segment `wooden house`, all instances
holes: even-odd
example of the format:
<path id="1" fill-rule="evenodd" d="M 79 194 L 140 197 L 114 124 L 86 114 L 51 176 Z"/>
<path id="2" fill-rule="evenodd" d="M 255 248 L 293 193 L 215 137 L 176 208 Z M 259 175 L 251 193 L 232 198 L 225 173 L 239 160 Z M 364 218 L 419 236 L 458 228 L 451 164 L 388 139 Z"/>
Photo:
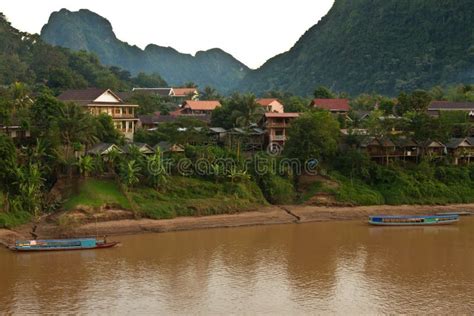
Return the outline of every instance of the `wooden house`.
<path id="1" fill-rule="evenodd" d="M 233 128 L 227 131 L 227 145 L 231 148 L 240 150 L 245 151 L 259 151 L 263 149 L 265 141 L 265 131 L 259 128 L 255 127 L 249 127 L 247 128 Z"/>
<path id="2" fill-rule="evenodd" d="M 468 164 L 474 161 L 474 138 L 452 138 L 446 145 L 447 151 L 452 159 L 454 165 L 463 164 Z"/>
<path id="3" fill-rule="evenodd" d="M 441 142 L 433 140 L 428 140 L 423 142 L 419 143 L 420 154 L 423 156 L 436 157 L 441 157 L 445 155 L 446 155 L 446 145 Z"/>

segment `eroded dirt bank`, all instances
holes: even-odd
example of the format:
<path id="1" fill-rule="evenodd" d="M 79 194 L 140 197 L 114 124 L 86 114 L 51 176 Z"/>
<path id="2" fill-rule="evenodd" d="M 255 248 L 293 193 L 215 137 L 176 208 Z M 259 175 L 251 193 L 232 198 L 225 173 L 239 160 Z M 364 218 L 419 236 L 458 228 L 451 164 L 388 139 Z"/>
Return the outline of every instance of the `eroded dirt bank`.
<path id="1" fill-rule="evenodd" d="M 381 214 L 389 215 L 410 214 L 416 215 L 433 214 L 439 212 L 454 212 L 465 211 L 474 212 L 474 203 L 442 206 L 410 205 L 391 206 L 387 205 L 377 206 L 342 207 L 307 206 L 292 205 L 263 207 L 261 210 L 236 214 L 195 217 L 182 217 L 166 220 L 136 219 L 129 219 L 106 221 L 84 224 L 66 228 L 61 228 L 54 224 L 43 224 L 38 227 L 37 232 L 40 238 L 47 238 L 114 235 L 132 234 L 146 232 L 162 232 L 223 227 L 231 227 L 311 222 L 320 221 L 355 220 L 366 220 L 368 215 Z M 13 230 L 0 229 L 0 244 L 11 244 L 15 239 L 30 238 L 29 234 L 30 224 Z"/>

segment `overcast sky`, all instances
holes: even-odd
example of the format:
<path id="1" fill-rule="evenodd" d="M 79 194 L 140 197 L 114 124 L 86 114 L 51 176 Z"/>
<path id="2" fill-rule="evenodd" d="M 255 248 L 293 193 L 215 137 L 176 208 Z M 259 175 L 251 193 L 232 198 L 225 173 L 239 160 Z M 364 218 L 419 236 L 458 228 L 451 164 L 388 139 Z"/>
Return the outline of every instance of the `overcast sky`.
<path id="1" fill-rule="evenodd" d="M 152 43 L 162 46 L 170 46 L 181 52 L 194 54 L 198 51 L 218 47 L 228 52 L 251 68 L 256 68 L 275 55 L 289 50 L 304 32 L 319 21 L 329 10 L 335 0 L 182 0 L 150 0 L 116 1 L 94 0 L 3 0 L 0 8 L 15 28 L 32 33 L 39 33 L 42 27 L 47 21 L 51 12 L 64 8 L 71 10 L 86 8 L 101 15 L 110 21 L 118 38 L 129 43 L 144 48 L 147 44 Z"/>

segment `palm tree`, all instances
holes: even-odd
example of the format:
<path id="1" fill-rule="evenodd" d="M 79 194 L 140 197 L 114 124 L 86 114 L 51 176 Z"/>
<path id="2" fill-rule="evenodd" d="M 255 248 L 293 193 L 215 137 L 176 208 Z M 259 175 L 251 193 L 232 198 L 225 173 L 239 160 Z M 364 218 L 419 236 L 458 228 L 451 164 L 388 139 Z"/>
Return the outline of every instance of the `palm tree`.
<path id="1" fill-rule="evenodd" d="M 250 124 L 255 123 L 261 118 L 265 111 L 263 107 L 259 106 L 254 95 L 250 94 L 246 94 L 240 97 L 241 108 L 243 108 L 243 111 L 239 117 L 235 120 L 236 125 L 242 127 L 248 127 Z"/>
<path id="2" fill-rule="evenodd" d="M 94 144 L 97 140 L 94 135 L 95 132 L 94 127 L 94 123 L 92 117 L 81 108 L 79 106 L 72 103 L 68 103 L 60 107 L 57 119 L 60 140 L 63 146 L 62 150 L 57 151 L 61 159 L 66 165 L 68 175 L 72 177 L 72 166 L 75 162 L 74 153 L 79 144 L 88 145 Z"/>

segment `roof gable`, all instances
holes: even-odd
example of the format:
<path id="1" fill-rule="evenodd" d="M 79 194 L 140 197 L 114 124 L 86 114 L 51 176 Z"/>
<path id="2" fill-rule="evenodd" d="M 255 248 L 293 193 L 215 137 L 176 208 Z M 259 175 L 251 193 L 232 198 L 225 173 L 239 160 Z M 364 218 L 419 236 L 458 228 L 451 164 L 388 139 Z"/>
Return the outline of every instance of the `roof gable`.
<path id="1" fill-rule="evenodd" d="M 62 101 L 66 101 L 82 103 L 94 103 L 92 102 L 101 103 L 122 103 L 122 99 L 116 94 L 109 89 L 93 88 L 86 88 L 88 89 L 72 90 L 68 90 L 59 95 L 58 99 Z"/>

